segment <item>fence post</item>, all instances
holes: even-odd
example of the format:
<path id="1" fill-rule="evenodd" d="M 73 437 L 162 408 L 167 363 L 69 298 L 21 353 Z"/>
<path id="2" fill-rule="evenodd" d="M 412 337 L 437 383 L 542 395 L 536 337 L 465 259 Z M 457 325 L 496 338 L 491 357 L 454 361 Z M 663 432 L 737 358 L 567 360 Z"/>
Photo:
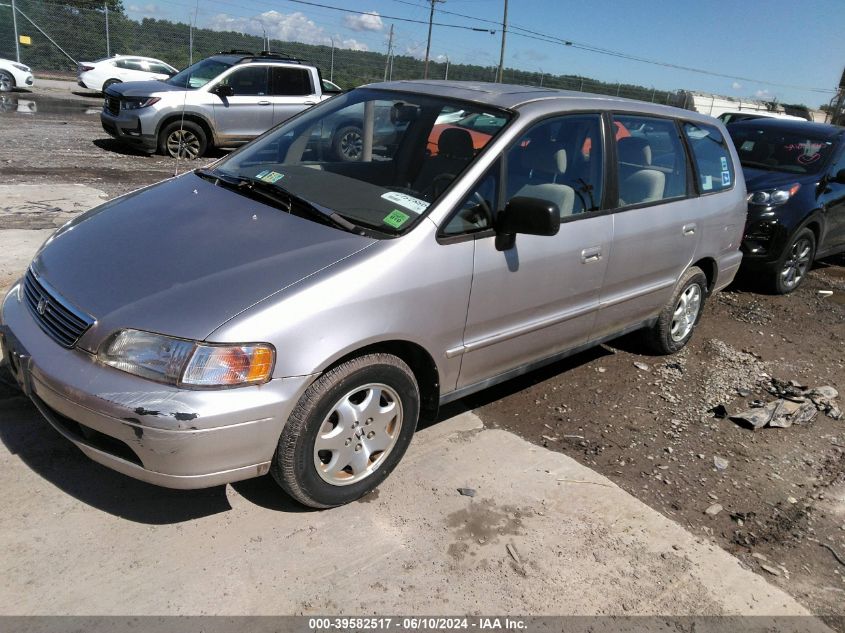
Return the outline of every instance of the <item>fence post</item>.
<path id="1" fill-rule="evenodd" d="M 20 54 L 19 37 L 17 25 L 17 20 L 15 0 L 11 0 L 11 7 L 13 22 L 13 27 L 15 43 L 16 57 L 16 61 L 20 64 Z"/>
<path id="2" fill-rule="evenodd" d="M 109 18 L 109 11 L 107 2 L 104 2 L 105 22 L 106 45 L 107 47 L 107 57 L 111 57 L 110 48 Z"/>

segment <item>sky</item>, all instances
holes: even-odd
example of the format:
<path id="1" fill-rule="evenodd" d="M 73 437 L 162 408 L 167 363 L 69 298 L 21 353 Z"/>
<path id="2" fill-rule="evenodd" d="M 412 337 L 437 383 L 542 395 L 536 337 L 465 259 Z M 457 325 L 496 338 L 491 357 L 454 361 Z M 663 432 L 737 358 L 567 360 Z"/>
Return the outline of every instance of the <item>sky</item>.
<path id="1" fill-rule="evenodd" d="M 638 84 L 662 90 L 687 89 L 738 97 L 749 97 L 817 107 L 831 100 L 845 68 L 845 0 L 815 0 L 801 6 L 793 0 L 748 0 L 744 2 L 676 0 L 509 0 L 505 66 L 549 74 L 574 74 L 606 81 Z M 424 57 L 430 7 L 428 0 L 308 0 L 311 4 L 281 0 L 123 0 L 130 18 L 151 17 L 189 22 L 198 6 L 197 25 L 269 36 L 275 40 L 292 40 L 359 50 L 386 52 L 389 28 L 393 24 L 395 53 Z M 436 3 L 430 58 L 489 66 L 499 65 L 504 0 L 448 0 Z M 359 13 L 336 11 L 325 6 L 340 8 Z M 632 56 L 649 62 L 624 58 Z"/>

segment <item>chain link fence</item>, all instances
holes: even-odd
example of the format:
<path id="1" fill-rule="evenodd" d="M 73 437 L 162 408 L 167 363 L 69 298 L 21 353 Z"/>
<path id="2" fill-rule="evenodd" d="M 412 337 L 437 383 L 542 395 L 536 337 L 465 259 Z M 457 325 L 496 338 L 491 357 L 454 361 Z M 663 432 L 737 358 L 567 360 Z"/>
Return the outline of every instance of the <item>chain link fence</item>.
<path id="1" fill-rule="evenodd" d="M 334 46 L 333 42 L 317 45 L 263 38 L 255 35 L 193 27 L 190 23 L 148 18 L 135 20 L 118 11 L 110 11 L 105 3 L 99 6 L 94 2 L 83 8 L 39 0 L 15 0 L 18 34 L 29 36 L 32 44 L 19 46 L 21 62 L 30 66 L 38 73 L 75 74 L 77 63 L 96 60 L 116 54 L 130 54 L 157 58 L 179 68 L 223 50 L 261 51 L 266 48 L 314 63 L 320 68 L 324 77 L 347 89 L 363 84 L 389 79 L 421 79 L 424 74 L 424 61 L 410 56 L 389 56 L 380 52 L 353 50 Z M 505 68 L 505 82 L 611 95 L 674 105 L 683 105 L 681 93 L 661 91 L 632 84 L 607 83 L 579 76 L 563 76 Z M 430 62 L 429 77 L 436 79 L 495 81 L 496 66 Z M 0 0 L 0 57 L 15 59 L 16 53 L 11 0 Z M 194 21 L 200 24 L 208 23 L 212 15 L 202 13 Z M 221 18 L 216 11 L 213 17 Z"/>

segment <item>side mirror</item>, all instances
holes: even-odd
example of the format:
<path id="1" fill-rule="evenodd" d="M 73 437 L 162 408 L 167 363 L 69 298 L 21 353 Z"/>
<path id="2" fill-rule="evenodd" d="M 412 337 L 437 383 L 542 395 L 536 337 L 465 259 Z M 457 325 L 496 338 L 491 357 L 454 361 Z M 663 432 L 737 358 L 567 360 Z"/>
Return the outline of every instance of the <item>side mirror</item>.
<path id="1" fill-rule="evenodd" d="M 210 91 L 212 92 L 221 98 L 224 98 L 234 96 L 234 90 L 232 86 L 224 84 L 218 84 Z"/>
<path id="2" fill-rule="evenodd" d="M 559 231 L 560 223 L 560 211 L 558 205 L 552 202 L 542 199 L 526 197 L 515 197 L 509 201 L 505 209 L 497 214 L 495 222 L 495 228 L 497 235 L 496 245 L 498 250 L 508 250 L 513 246 L 516 234 L 520 233 L 533 235 L 550 236 L 556 235 Z"/>
<path id="3" fill-rule="evenodd" d="M 845 184 L 845 169 L 841 169 L 831 177 L 831 181 L 835 182 L 839 184 Z"/>

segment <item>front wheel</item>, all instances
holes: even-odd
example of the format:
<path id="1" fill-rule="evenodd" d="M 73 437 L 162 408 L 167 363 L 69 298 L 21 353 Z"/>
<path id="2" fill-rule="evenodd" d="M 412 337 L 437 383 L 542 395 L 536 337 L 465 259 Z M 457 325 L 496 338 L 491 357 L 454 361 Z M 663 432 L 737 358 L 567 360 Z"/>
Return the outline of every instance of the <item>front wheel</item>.
<path id="1" fill-rule="evenodd" d="M 707 278 L 700 268 L 692 266 L 682 276 L 670 301 L 662 310 L 655 325 L 645 331 L 645 343 L 657 354 L 669 354 L 677 352 L 685 346 L 691 338 L 702 312 L 707 288 Z"/>
<path id="2" fill-rule="evenodd" d="M 801 285 L 810 269 L 815 255 L 816 242 L 814 233 L 809 228 L 804 228 L 796 233 L 785 250 L 771 278 L 772 288 L 776 294 L 787 294 L 795 290 Z"/>
<path id="3" fill-rule="evenodd" d="M 339 160 L 347 162 L 356 162 L 361 160 L 363 155 L 363 134 L 361 129 L 356 126 L 350 125 L 343 127 L 336 131 L 332 138 L 332 151 L 334 156 Z"/>
<path id="4" fill-rule="evenodd" d="M 207 146 L 207 138 L 205 133 L 199 125 L 191 121 L 183 121 L 177 120 L 165 127 L 159 135 L 159 149 L 160 153 L 176 158 L 197 159 L 203 155 Z"/>
<path id="5" fill-rule="evenodd" d="M 363 496 L 379 485 L 398 464 L 408 447 L 415 431 L 420 409 L 419 389 L 412 370 L 400 358 L 387 354 L 369 354 L 346 362 L 325 373 L 308 388 L 287 421 L 279 441 L 271 467 L 271 474 L 280 486 L 297 501 L 314 508 L 326 508 L 346 504 Z"/>
<path id="6" fill-rule="evenodd" d="M 0 92 L 11 92 L 15 87 L 15 80 L 13 76 L 9 73 L 5 71 L 0 70 Z"/>

